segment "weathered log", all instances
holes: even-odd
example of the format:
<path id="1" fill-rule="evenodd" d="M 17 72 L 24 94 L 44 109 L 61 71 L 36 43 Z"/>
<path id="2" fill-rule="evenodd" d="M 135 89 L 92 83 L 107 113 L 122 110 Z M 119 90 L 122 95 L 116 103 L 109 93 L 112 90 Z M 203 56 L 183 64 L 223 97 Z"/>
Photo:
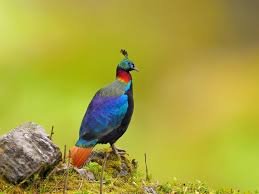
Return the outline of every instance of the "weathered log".
<path id="1" fill-rule="evenodd" d="M 2 178 L 13 184 L 17 184 L 26 179 L 27 179 L 37 172 L 41 176 L 45 176 L 49 172 L 62 160 L 62 155 L 59 148 L 55 145 L 51 141 L 45 131 L 40 125 L 31 122 L 21 125 L 14 129 L 9 133 L 0 137 L 0 178 Z"/>

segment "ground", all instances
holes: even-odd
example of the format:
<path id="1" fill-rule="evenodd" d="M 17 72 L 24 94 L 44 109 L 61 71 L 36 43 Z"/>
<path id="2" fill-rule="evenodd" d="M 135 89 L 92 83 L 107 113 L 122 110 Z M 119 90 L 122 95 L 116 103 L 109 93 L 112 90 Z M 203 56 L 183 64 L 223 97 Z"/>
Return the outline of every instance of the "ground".
<path id="1" fill-rule="evenodd" d="M 150 177 L 141 172 L 137 169 L 138 164 L 136 160 L 131 158 L 126 154 L 119 159 L 117 156 L 108 150 L 100 150 L 93 153 L 91 159 L 84 168 L 80 170 L 67 167 L 66 163 L 62 163 L 53 171 L 45 177 L 41 177 L 37 174 L 18 185 L 12 185 L 0 180 L 0 193 L 58 193 L 89 194 L 100 193 L 100 180 L 103 176 L 103 181 L 102 192 L 105 193 L 158 193 L 165 194 L 163 193 L 182 194 L 198 194 L 202 193 L 207 194 L 232 194 L 243 193 L 250 194 L 259 192 L 242 192 L 238 190 L 230 189 L 213 190 L 201 182 L 197 181 L 188 183 L 181 183 L 175 179 L 173 182 L 164 183 L 162 184 L 149 178 Z M 106 159 L 106 162 L 102 177 L 103 164 Z"/>

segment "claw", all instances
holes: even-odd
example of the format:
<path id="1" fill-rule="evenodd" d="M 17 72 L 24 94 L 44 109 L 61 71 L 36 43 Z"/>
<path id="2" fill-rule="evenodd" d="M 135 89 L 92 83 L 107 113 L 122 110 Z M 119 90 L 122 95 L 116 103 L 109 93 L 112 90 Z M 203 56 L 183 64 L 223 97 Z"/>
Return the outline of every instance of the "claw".
<path id="1" fill-rule="evenodd" d="M 111 144 L 111 146 L 113 153 L 117 155 L 117 156 L 121 161 L 121 156 L 124 156 L 126 153 L 126 151 L 122 149 L 119 149 L 115 147 L 115 144 Z"/>

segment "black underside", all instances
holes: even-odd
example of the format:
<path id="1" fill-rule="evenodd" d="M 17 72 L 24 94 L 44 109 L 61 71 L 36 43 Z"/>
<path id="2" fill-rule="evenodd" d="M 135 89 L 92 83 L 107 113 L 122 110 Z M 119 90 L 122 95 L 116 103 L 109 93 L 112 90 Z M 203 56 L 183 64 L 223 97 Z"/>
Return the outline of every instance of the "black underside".
<path id="1" fill-rule="evenodd" d="M 130 122 L 134 107 L 134 104 L 132 90 L 132 86 L 129 91 L 126 93 L 128 97 L 128 109 L 126 114 L 123 120 L 122 121 L 121 125 L 117 128 L 115 129 L 111 132 L 100 139 L 99 140 L 97 143 L 105 144 L 108 143 L 112 144 L 116 142 L 126 131 Z"/>

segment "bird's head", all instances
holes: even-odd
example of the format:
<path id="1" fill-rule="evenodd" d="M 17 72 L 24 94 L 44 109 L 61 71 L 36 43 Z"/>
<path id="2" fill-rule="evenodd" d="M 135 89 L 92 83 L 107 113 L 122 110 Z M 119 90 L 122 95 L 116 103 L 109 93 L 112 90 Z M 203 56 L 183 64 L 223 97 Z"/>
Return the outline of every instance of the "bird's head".
<path id="1" fill-rule="evenodd" d="M 138 71 L 137 67 L 135 65 L 132 61 L 128 59 L 128 54 L 126 50 L 122 49 L 121 48 L 121 53 L 123 54 L 125 58 L 119 63 L 117 68 L 124 70 L 128 72 L 133 70 Z"/>

